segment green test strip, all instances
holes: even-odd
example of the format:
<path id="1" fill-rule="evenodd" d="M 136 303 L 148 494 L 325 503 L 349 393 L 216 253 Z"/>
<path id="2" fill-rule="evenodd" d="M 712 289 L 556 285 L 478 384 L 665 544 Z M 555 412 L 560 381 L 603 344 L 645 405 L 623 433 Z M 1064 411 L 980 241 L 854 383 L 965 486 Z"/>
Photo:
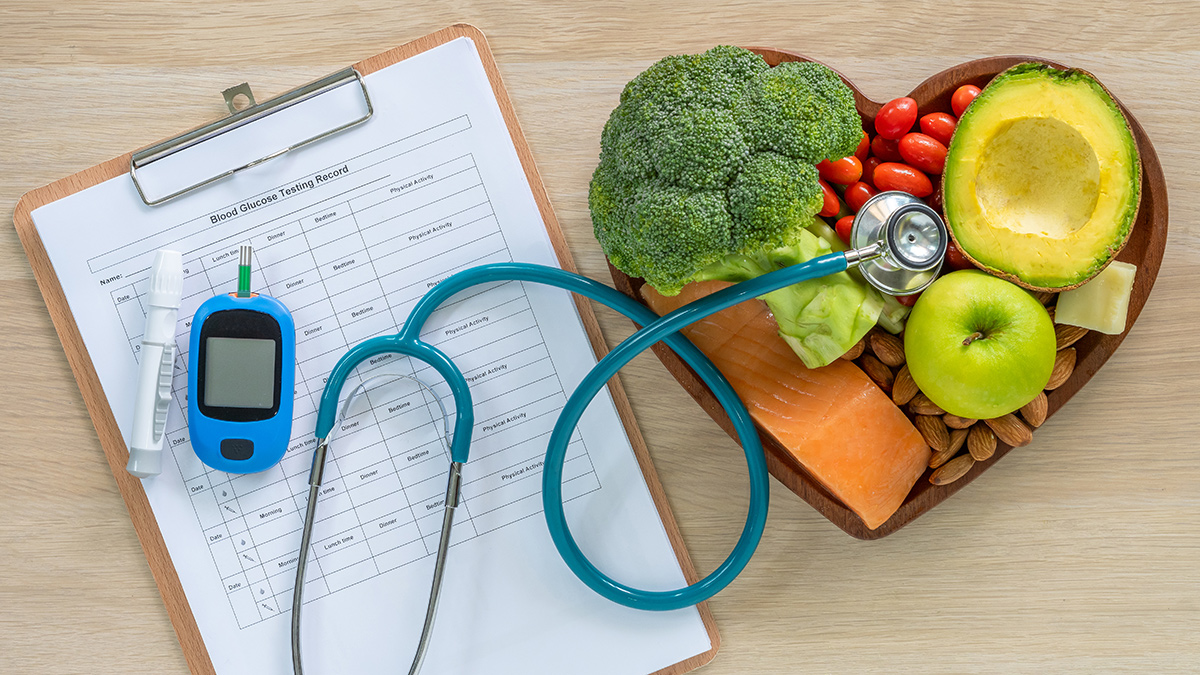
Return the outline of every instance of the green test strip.
<path id="1" fill-rule="evenodd" d="M 243 244 L 240 248 L 237 297 L 249 297 L 251 294 L 251 258 L 252 246 Z"/>

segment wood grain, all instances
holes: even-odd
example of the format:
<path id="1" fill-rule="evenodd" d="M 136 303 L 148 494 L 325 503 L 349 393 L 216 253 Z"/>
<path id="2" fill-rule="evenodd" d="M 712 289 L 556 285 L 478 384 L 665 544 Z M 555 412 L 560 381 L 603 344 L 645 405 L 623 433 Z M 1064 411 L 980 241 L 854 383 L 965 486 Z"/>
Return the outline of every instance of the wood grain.
<path id="1" fill-rule="evenodd" d="M 833 65 L 876 101 L 900 95 L 938 71 L 971 59 L 998 54 L 1035 54 L 1090 70 L 1118 95 L 1157 147 L 1175 215 L 1158 281 L 1136 325 L 1103 369 L 1023 447 L 945 503 L 893 535 L 870 543 L 849 538 L 781 484 L 773 485 L 770 517 L 756 556 L 739 579 L 709 603 L 722 631 L 722 650 L 700 673 L 1192 673 L 1200 659 L 1200 463 L 1197 459 L 1200 301 L 1194 283 L 1200 245 L 1200 156 L 1190 102 L 1200 99 L 1199 5 L 1189 0 L 1148 3 L 1063 0 L 1051 12 L 1033 0 L 895 3 L 770 0 L 747 2 L 465 0 L 422 4 L 360 0 L 351 4 L 301 0 L 243 2 L 87 0 L 60 3 L 8 0 L 0 4 L 0 87 L 0 201 L 11 209 L 23 192 L 222 114 L 221 88 L 246 80 L 264 94 L 277 93 L 460 20 L 484 29 L 575 262 L 588 277 L 608 279 L 607 265 L 591 232 L 585 197 L 602 127 L 625 82 L 664 54 L 698 52 L 719 43 L 778 46 Z M 0 226 L 0 463 L 7 477 L 0 508 L 0 673 L 187 673 L 186 663 L 15 230 Z M 698 570 L 709 571 L 723 560 L 743 525 L 747 487 L 740 450 L 653 357 L 645 356 L 622 371 L 623 382 Z M 626 318 L 600 308 L 596 313 L 610 346 L 631 334 Z"/>
<path id="2" fill-rule="evenodd" d="M 1138 266 L 1130 298 L 1126 332 L 1119 335 L 1105 335 L 1092 331 L 1076 344 L 1079 359 L 1069 379 L 1049 394 L 1048 419 L 1091 379 L 1116 350 L 1132 328 L 1148 298 L 1159 271 L 1168 235 L 1168 209 L 1165 179 L 1155 149 L 1138 121 L 1125 109 L 1141 157 L 1143 180 L 1141 202 L 1132 234 L 1117 259 Z M 929 471 L 919 478 L 899 509 L 886 521 L 873 530 L 833 495 L 769 432 L 758 427 L 771 474 L 848 534 L 860 539 L 877 539 L 895 532 L 949 498 L 985 472 L 1014 448 L 1002 441 L 989 459 L 974 464 L 964 476 L 945 485 L 933 485 L 928 479 Z M 950 97 L 957 88 L 970 83 L 982 88 L 999 73 L 1022 62 L 1039 62 L 1064 69 L 1065 65 L 1037 57 L 1005 56 L 978 59 L 954 66 L 929 77 L 909 93 L 922 113 L 950 110 Z M 737 438 L 731 421 L 706 384 L 675 352 L 659 342 L 653 349 L 667 369 L 733 439 Z M 856 105 L 864 121 L 864 128 L 873 129 L 874 119 L 883 104 L 869 99 L 843 74 L 843 79 L 855 94 Z M 644 304 L 640 291 L 645 281 L 630 277 L 610 264 L 608 269 L 617 289 Z M 813 60 L 795 52 L 768 47 L 750 47 L 773 67 L 785 62 Z"/>

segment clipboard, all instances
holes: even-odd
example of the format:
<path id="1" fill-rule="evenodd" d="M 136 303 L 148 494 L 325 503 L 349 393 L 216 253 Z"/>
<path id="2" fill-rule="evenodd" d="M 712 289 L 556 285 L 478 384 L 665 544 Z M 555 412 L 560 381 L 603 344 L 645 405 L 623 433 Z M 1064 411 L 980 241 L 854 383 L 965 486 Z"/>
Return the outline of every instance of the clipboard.
<path id="1" fill-rule="evenodd" d="M 198 674 L 216 673 L 142 484 L 124 470 L 129 454 L 78 327 L 31 215 L 33 210 L 128 172 L 134 179 L 138 168 L 188 138 L 194 139 L 250 117 L 252 113 L 266 111 L 255 103 L 246 84 L 224 91 L 231 116 L 154 145 L 112 159 L 22 195 L 16 206 L 13 221 L 108 461 L 191 671 Z M 577 271 L 483 32 L 468 24 L 457 24 L 355 63 L 352 67 L 262 104 L 278 106 L 335 81 L 344 84 L 347 77 L 363 77 L 462 36 L 473 40 L 560 265 L 564 270 Z M 669 540 L 688 584 L 699 578 L 686 549 L 627 398 L 617 377 L 607 385 Z M 709 650 L 657 671 L 657 675 L 675 675 L 693 670 L 712 661 L 720 647 L 720 637 L 707 602 L 696 606 L 712 646 Z M 572 296 L 597 359 L 608 351 L 592 308 L 584 298 Z M 240 93 L 250 97 L 250 105 L 243 111 L 236 110 L 232 99 Z M 253 162 L 268 161 L 291 147 Z M 352 125 L 344 125 L 321 136 L 330 135 Z M 143 200 L 152 203 L 143 192 Z"/>

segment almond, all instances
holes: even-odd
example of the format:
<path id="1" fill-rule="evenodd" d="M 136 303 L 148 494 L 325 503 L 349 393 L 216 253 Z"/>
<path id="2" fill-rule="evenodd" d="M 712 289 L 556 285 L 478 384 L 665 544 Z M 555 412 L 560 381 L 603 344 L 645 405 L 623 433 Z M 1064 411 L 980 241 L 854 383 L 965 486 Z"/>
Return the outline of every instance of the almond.
<path id="1" fill-rule="evenodd" d="M 1055 326 L 1056 344 L 1056 350 L 1062 350 L 1072 345 L 1088 333 L 1088 329 L 1076 326 L 1065 324 L 1058 324 Z"/>
<path id="2" fill-rule="evenodd" d="M 864 354 L 859 361 L 859 364 L 866 373 L 878 386 L 885 391 L 890 391 L 893 387 L 894 377 L 890 368 L 882 363 L 879 359 L 869 354 Z"/>
<path id="3" fill-rule="evenodd" d="M 923 393 L 918 392 L 909 402 L 909 409 L 914 413 L 920 415 L 941 415 L 946 412 L 934 403 Z"/>
<path id="4" fill-rule="evenodd" d="M 898 405 L 904 405 L 910 402 L 920 392 L 910 373 L 907 365 L 904 365 L 896 375 L 894 379 L 892 393 L 893 401 Z"/>
<path id="5" fill-rule="evenodd" d="M 936 469 L 943 465 L 957 454 L 957 451 L 952 451 L 949 447 L 943 450 L 934 452 L 931 456 L 928 465 L 930 469 Z"/>
<path id="6" fill-rule="evenodd" d="M 1055 319 L 1056 313 L 1056 307 L 1054 306 L 1047 307 L 1047 311 L 1052 322 L 1053 323 Z"/>
<path id="7" fill-rule="evenodd" d="M 1027 445 L 1032 441 L 1032 431 L 1018 418 L 1011 413 L 998 418 L 986 420 L 987 424 L 1000 440 L 1014 447 L 1019 447 Z"/>
<path id="8" fill-rule="evenodd" d="M 950 444 L 949 431 L 939 416 L 928 415 L 917 415 L 914 420 L 914 424 L 928 445 L 936 452 L 941 452 L 947 450 Z"/>
<path id="9" fill-rule="evenodd" d="M 1050 378 L 1044 389 L 1052 390 L 1062 386 L 1070 377 L 1073 372 L 1076 361 L 1076 352 L 1075 348 L 1067 348 L 1057 353 Z"/>
<path id="10" fill-rule="evenodd" d="M 1055 295 L 1047 291 L 1031 291 L 1032 295 L 1044 305 L 1047 305 L 1050 301 L 1054 299 Z"/>
<path id="11" fill-rule="evenodd" d="M 885 332 L 876 330 L 870 336 L 870 345 L 875 355 L 885 364 L 892 367 L 899 367 L 905 363 L 905 357 L 904 346 L 900 339 L 895 336 Z"/>
<path id="12" fill-rule="evenodd" d="M 946 425 L 953 429 L 965 429 L 969 428 L 977 422 L 977 419 L 965 418 L 948 413 L 943 416 L 943 420 Z"/>
<path id="13" fill-rule="evenodd" d="M 949 431 L 949 447 L 952 452 L 956 453 L 961 450 L 969 434 L 969 429 L 955 429 Z"/>
<path id="14" fill-rule="evenodd" d="M 997 440 L 995 435 L 991 428 L 985 424 L 977 424 L 970 429 L 967 441 L 967 445 L 969 453 L 972 457 L 978 461 L 983 461 L 989 458 L 994 454 L 997 444 Z"/>
<path id="15" fill-rule="evenodd" d="M 962 448 L 968 434 L 968 430 L 964 429 L 949 431 L 949 442 L 947 448 L 936 452 L 932 455 L 929 464 L 930 468 L 935 469 L 944 464 L 956 455 Z"/>
<path id="16" fill-rule="evenodd" d="M 1040 427 L 1044 422 L 1047 416 L 1048 408 L 1048 398 L 1044 391 L 1037 394 L 1039 395 L 1020 409 L 1021 417 L 1030 425 L 1035 428 Z"/>
<path id="17" fill-rule="evenodd" d="M 840 357 L 843 359 L 852 361 L 858 358 L 863 354 L 865 347 L 865 338 L 858 342 Z"/>
<path id="18" fill-rule="evenodd" d="M 929 478 L 930 482 L 935 485 L 946 485 L 955 481 L 965 476 L 973 466 L 976 460 L 969 454 L 965 454 L 951 460 L 932 473 Z"/>

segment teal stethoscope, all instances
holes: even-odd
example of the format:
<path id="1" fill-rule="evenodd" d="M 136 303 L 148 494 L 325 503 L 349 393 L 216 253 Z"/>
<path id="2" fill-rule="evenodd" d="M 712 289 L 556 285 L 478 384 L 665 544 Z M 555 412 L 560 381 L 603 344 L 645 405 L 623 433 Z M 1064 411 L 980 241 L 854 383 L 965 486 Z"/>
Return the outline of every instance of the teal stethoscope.
<path id="1" fill-rule="evenodd" d="M 471 394 L 464 376 L 446 354 L 420 339 L 421 330 L 433 312 L 456 294 L 476 285 L 504 281 L 531 282 L 564 289 L 604 304 L 643 326 L 599 361 L 569 397 L 553 429 L 544 461 L 542 487 L 544 514 L 552 540 L 565 563 L 582 582 L 603 597 L 632 608 L 659 611 L 675 610 L 700 603 L 723 589 L 743 570 L 755 551 L 767 517 L 769 493 L 768 473 L 759 438 L 746 407 L 711 361 L 677 331 L 691 323 L 739 303 L 791 285 L 837 273 L 857 265 L 865 280 L 887 293 L 901 295 L 919 292 L 937 277 L 947 245 L 947 230 L 938 215 L 921 201 L 902 193 L 884 192 L 867 201 L 856 217 L 852 234 L 853 249 L 829 254 L 746 281 L 688 304 L 660 318 L 644 306 L 605 285 L 561 269 L 526 263 L 486 264 L 452 275 L 422 297 L 398 333 L 369 339 L 355 346 L 338 361 L 326 383 L 320 402 L 315 433 L 318 442 L 309 479 L 310 488 L 294 592 L 291 636 L 294 672 L 301 675 L 300 624 L 304 577 L 318 494 L 342 390 L 351 372 L 366 360 L 386 354 L 407 356 L 430 365 L 449 385 L 457 415 L 450 435 L 444 406 L 441 411 L 449 442 L 450 463 L 443 521 L 424 625 L 409 675 L 416 675 L 423 660 L 436 612 L 455 509 L 459 501 L 462 465 L 468 461 L 474 418 Z M 705 382 L 729 416 L 745 454 L 750 480 L 750 505 L 744 529 L 727 559 L 706 577 L 693 584 L 670 591 L 646 591 L 622 584 L 597 569 L 578 547 L 565 518 L 561 481 L 568 443 L 586 408 L 608 380 L 633 358 L 660 340 L 670 346 Z M 370 384 L 365 382 L 354 391 L 341 409 L 344 415 L 356 393 Z M 431 393 L 427 384 L 416 382 Z"/>

